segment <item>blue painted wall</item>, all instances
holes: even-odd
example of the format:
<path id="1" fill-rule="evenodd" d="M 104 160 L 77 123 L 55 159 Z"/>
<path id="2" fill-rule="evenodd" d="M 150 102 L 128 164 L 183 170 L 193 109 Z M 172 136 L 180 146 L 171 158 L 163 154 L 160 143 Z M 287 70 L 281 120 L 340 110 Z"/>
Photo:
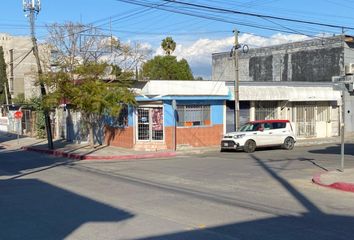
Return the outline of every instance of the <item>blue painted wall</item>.
<path id="1" fill-rule="evenodd" d="M 130 106 L 128 106 L 128 126 L 133 126 L 134 124 L 134 107 Z"/>
<path id="2" fill-rule="evenodd" d="M 224 101 L 222 100 L 177 100 L 177 105 L 210 105 L 211 107 L 211 123 L 212 125 L 219 124 L 223 124 L 223 107 Z M 172 105 L 172 100 L 166 100 L 168 101 L 164 101 L 164 122 L 165 126 L 174 126 L 175 122 L 173 110 Z"/>
<path id="3" fill-rule="evenodd" d="M 174 111 L 172 107 L 172 101 L 165 101 L 163 105 L 164 109 L 164 126 L 168 127 L 171 126 L 175 126 L 175 120 Z"/>

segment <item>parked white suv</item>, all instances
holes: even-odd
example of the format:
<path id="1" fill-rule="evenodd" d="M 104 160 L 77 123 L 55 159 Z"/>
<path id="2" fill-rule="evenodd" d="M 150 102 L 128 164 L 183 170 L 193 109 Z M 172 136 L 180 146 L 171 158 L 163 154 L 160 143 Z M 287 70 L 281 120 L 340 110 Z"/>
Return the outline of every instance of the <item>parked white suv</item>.
<path id="1" fill-rule="evenodd" d="M 221 151 L 229 149 L 242 149 L 247 153 L 254 152 L 257 147 L 274 146 L 281 146 L 286 149 L 289 150 L 293 149 L 296 141 L 296 138 L 289 120 L 261 120 L 257 121 L 253 121 L 246 124 L 241 127 L 238 132 L 231 132 L 224 135 L 221 141 Z"/>

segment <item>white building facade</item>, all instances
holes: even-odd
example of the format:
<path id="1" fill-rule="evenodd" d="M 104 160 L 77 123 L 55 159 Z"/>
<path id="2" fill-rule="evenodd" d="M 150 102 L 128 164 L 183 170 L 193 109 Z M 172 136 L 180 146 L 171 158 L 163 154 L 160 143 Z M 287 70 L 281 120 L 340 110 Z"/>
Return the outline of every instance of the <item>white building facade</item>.
<path id="1" fill-rule="evenodd" d="M 276 119 L 286 119 L 291 121 L 297 138 L 325 138 L 339 135 L 340 124 L 342 121 L 341 117 L 342 105 L 341 91 L 334 89 L 332 84 L 324 83 L 321 84 L 317 83 L 276 83 L 242 82 L 239 90 L 240 108 L 240 116 L 241 124 L 253 120 Z M 225 82 L 232 94 L 231 101 L 226 101 L 225 108 L 225 120 L 226 132 L 234 131 L 234 82 Z"/>

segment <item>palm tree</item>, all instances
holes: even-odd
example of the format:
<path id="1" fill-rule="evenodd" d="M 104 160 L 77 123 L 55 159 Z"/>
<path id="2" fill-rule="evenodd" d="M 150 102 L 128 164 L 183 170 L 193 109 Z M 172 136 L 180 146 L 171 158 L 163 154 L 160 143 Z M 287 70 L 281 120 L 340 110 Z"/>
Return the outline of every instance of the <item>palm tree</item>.
<path id="1" fill-rule="evenodd" d="M 176 47 L 176 42 L 171 38 L 173 37 L 166 37 L 166 38 L 162 40 L 161 46 L 163 50 L 164 50 L 166 55 L 171 55 L 173 51 L 174 51 Z"/>

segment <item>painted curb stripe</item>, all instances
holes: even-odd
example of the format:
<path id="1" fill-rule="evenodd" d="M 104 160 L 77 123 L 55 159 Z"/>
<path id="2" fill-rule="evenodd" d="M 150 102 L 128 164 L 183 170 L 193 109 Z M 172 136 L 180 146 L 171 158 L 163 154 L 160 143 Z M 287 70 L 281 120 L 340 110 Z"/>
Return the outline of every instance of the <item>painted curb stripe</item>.
<path id="1" fill-rule="evenodd" d="M 312 179 L 313 182 L 318 185 L 321 186 L 325 187 L 339 190 L 349 192 L 354 192 L 354 184 L 342 182 L 335 182 L 331 184 L 326 184 L 322 183 L 320 179 L 322 177 L 320 176 L 327 173 L 319 173 L 315 175 L 314 176 Z"/>

